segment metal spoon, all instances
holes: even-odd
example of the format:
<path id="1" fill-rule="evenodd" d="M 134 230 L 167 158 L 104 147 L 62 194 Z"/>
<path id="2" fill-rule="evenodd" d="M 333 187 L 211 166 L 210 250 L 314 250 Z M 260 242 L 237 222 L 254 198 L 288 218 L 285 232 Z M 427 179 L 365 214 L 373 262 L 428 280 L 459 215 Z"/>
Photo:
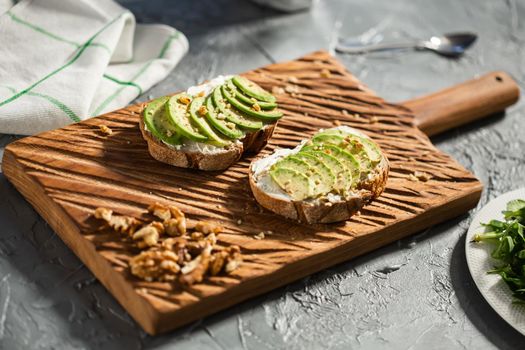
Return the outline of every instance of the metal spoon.
<path id="1" fill-rule="evenodd" d="M 434 36 L 426 41 L 419 41 L 392 43 L 385 43 L 360 46 L 350 45 L 339 40 L 335 50 L 340 53 L 359 54 L 376 51 L 384 51 L 404 49 L 429 50 L 441 55 L 448 57 L 458 57 L 464 53 L 466 49 L 470 47 L 477 39 L 477 34 L 466 32 L 464 33 L 452 33 L 441 36 Z"/>

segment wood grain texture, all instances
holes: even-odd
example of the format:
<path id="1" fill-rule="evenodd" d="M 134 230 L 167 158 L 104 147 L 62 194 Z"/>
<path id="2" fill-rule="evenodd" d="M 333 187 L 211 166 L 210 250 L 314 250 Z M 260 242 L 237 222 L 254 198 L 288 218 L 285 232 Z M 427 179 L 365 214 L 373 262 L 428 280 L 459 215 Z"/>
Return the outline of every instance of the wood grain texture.
<path id="1" fill-rule="evenodd" d="M 151 158 L 138 126 L 142 105 L 136 105 L 76 124 L 19 140 L 6 147 L 2 169 L 8 178 L 147 332 L 153 334 L 170 330 L 330 266 L 367 252 L 467 211 L 477 203 L 482 187 L 479 181 L 459 164 L 433 146 L 427 136 L 413 126 L 414 116 L 407 108 L 387 103 L 364 86 L 333 58 L 324 52 L 317 52 L 294 61 L 276 64 L 249 72 L 245 75 L 267 88 L 281 87 L 290 92 L 278 95 L 278 102 L 285 113 L 263 155 L 279 147 L 292 147 L 318 130 L 342 123 L 359 129 L 371 136 L 387 154 L 391 167 L 387 188 L 381 196 L 346 223 L 323 225 L 305 225 L 290 221 L 260 208 L 254 200 L 249 187 L 247 173 L 251 158 L 245 158 L 224 172 L 206 172 L 170 167 Z M 192 220 L 208 219 L 222 222 L 227 231 L 219 236 L 220 244 L 238 244 L 246 261 L 230 276 L 210 277 L 200 284 L 185 288 L 173 284 L 143 282 L 131 276 L 126 263 L 136 251 L 110 232 L 97 231 L 98 223 L 90 216 L 96 207 L 103 206 L 122 214 L 141 217 L 149 204 L 156 201 L 177 203 Z M 429 174 L 433 177 L 427 182 L 410 180 L 415 170 Z M 102 124 L 108 125 L 115 132 L 110 136 L 103 135 L 97 127 Z M 273 231 L 263 240 L 255 240 L 252 235 L 269 230 Z"/>

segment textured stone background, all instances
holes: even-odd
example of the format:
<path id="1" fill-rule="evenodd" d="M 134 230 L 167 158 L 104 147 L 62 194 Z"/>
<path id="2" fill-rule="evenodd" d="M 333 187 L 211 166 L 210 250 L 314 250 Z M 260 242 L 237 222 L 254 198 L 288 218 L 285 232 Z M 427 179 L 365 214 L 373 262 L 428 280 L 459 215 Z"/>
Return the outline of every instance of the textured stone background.
<path id="1" fill-rule="evenodd" d="M 468 273 L 464 252 L 465 232 L 475 211 L 362 257 L 284 287 L 167 335 L 153 338 L 144 333 L 0 173 L 0 349 L 166 349 L 176 347 L 180 349 L 329 349 L 512 349 L 523 348 L 525 339 L 502 320 L 481 297 Z M 525 2 L 509 0 L 433 0 L 319 1 L 312 11 L 288 15 L 262 8 L 243 0 L 148 0 L 121 0 L 143 22 L 163 22 L 174 26 L 187 34 L 191 44 L 190 52 L 170 76 L 139 99 L 171 93 L 219 74 L 240 72 L 276 61 L 291 59 L 321 48 L 329 49 L 335 36 L 380 35 L 387 39 L 425 38 L 435 34 L 457 30 L 471 30 L 479 33 L 479 40 L 463 59 L 453 61 L 428 53 L 411 52 L 375 55 L 339 57 L 354 74 L 388 100 L 399 101 L 434 91 L 491 70 L 506 69 L 525 89 Z M 486 184 L 480 206 L 499 194 L 525 185 L 524 103 L 520 102 L 505 114 L 436 137 L 434 143 L 476 174 Z M 3 134 L 0 138 L 0 151 L 17 137 Z"/>

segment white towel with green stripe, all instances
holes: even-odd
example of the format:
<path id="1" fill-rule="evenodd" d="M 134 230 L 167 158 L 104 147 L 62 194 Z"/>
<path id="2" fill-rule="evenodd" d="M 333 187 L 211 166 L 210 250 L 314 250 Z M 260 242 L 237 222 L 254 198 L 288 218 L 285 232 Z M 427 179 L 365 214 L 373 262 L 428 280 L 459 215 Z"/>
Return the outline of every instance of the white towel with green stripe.
<path id="1" fill-rule="evenodd" d="M 188 42 L 184 35 L 171 27 L 158 24 L 136 24 L 132 13 L 111 0 L 22 0 L 0 16 L 0 133 L 22 134 L 27 135 L 59 127 L 126 106 L 132 100 L 166 77 L 188 50 Z"/>

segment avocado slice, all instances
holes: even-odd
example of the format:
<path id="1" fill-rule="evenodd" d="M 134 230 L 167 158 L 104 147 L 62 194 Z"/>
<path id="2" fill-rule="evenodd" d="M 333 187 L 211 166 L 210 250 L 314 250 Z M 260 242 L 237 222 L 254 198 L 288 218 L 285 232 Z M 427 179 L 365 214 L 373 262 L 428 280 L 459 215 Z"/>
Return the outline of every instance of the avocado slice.
<path id="1" fill-rule="evenodd" d="M 307 163 L 310 167 L 314 169 L 321 175 L 321 179 L 316 179 L 312 178 L 314 181 L 314 194 L 316 195 L 325 194 L 329 192 L 334 188 L 335 182 L 335 177 L 333 173 L 328 166 L 316 157 L 310 154 L 302 152 L 299 152 L 290 158 L 295 158 L 303 161 Z"/>
<path id="2" fill-rule="evenodd" d="M 220 137 L 212 128 L 207 122 L 205 118 L 206 113 L 206 109 L 203 108 L 205 101 L 205 97 L 195 97 L 191 102 L 189 106 L 189 111 L 190 117 L 193 123 L 198 126 L 201 132 L 208 137 L 208 143 L 221 147 L 223 147 L 231 143 L 231 142 Z"/>
<path id="3" fill-rule="evenodd" d="M 265 90 L 257 84 L 243 77 L 239 76 L 234 76 L 232 79 L 233 83 L 242 91 L 247 95 L 255 98 L 258 100 L 269 102 L 275 102 L 276 98 L 272 94 Z"/>
<path id="4" fill-rule="evenodd" d="M 337 192 L 341 193 L 352 187 L 352 172 L 337 158 L 332 155 L 325 153 L 321 151 L 309 150 L 300 152 L 302 153 L 311 155 L 315 157 L 326 165 L 333 173 L 335 177 L 335 181 L 334 188 Z"/>
<path id="5" fill-rule="evenodd" d="M 382 158 L 381 152 L 377 144 L 368 138 L 349 133 L 347 133 L 340 129 L 330 129 L 324 131 L 315 136 L 324 137 L 330 137 L 327 135 L 336 135 L 341 137 L 347 140 L 354 140 L 363 145 L 364 149 L 367 154 L 369 159 L 374 165 L 378 163 Z"/>
<path id="6" fill-rule="evenodd" d="M 212 96 L 208 95 L 206 98 L 205 105 L 207 110 L 206 117 L 207 121 L 217 130 L 222 134 L 227 137 L 233 139 L 238 139 L 244 136 L 243 132 L 237 128 L 235 124 L 226 120 L 224 115 L 221 115 L 214 106 Z"/>
<path id="7" fill-rule="evenodd" d="M 318 151 L 322 152 L 337 158 L 340 162 L 344 164 L 346 168 L 350 171 L 352 178 L 352 187 L 354 187 L 359 180 L 361 175 L 361 168 L 360 164 L 356 158 L 352 154 L 341 148 L 335 145 L 329 144 L 311 144 L 304 146 L 301 150 L 301 152 L 305 152 Z"/>
<path id="8" fill-rule="evenodd" d="M 317 185 L 324 181 L 324 177 L 316 168 L 311 166 L 310 164 L 299 158 L 294 155 L 286 157 L 274 164 L 273 168 L 284 168 L 293 170 L 308 177 L 313 182 L 312 191 L 313 196 L 321 194 L 323 190 L 325 190 L 324 186 Z"/>
<path id="9" fill-rule="evenodd" d="M 226 82 L 227 86 L 228 89 L 233 93 L 234 97 L 245 104 L 249 106 L 251 106 L 255 103 L 256 103 L 264 110 L 269 110 L 273 109 L 277 107 L 277 103 L 275 102 L 268 102 L 262 101 L 250 96 L 245 95 L 242 91 L 241 91 L 233 84 L 232 80 L 230 80 Z"/>
<path id="10" fill-rule="evenodd" d="M 196 125 L 191 121 L 188 109 L 188 105 L 183 102 L 190 97 L 185 94 L 178 94 L 169 98 L 169 99 L 166 105 L 167 114 L 168 118 L 175 127 L 178 133 L 191 140 L 198 142 L 203 142 L 208 139 L 205 135 L 201 133 Z"/>
<path id="11" fill-rule="evenodd" d="M 370 159 L 361 140 L 356 138 L 351 137 L 347 134 L 343 134 L 347 136 L 344 136 L 333 133 L 323 133 L 316 134 L 312 139 L 313 144 L 329 144 L 334 145 L 346 151 L 352 155 L 358 161 L 362 175 L 360 177 L 362 178 L 371 171 L 374 165 Z"/>
<path id="12" fill-rule="evenodd" d="M 220 87 L 216 87 L 212 93 L 213 102 L 218 112 L 224 114 L 226 120 L 232 122 L 242 128 L 249 130 L 255 131 L 260 129 L 263 127 L 263 123 L 259 120 L 255 118 L 248 116 L 244 115 L 237 111 L 228 107 L 226 102 L 224 98 Z"/>
<path id="13" fill-rule="evenodd" d="M 147 129 L 157 138 L 169 144 L 176 145 L 180 144 L 183 138 L 176 132 L 175 128 L 168 120 L 166 113 L 165 104 L 169 100 L 169 96 L 165 96 L 156 99 L 150 102 L 143 111 L 143 119 Z"/>
<path id="14" fill-rule="evenodd" d="M 222 94 L 224 97 L 233 107 L 246 114 L 260 119 L 266 121 L 275 121 L 281 118 L 283 114 L 281 111 L 275 109 L 270 111 L 257 111 L 241 102 L 234 97 L 233 93 L 229 91 L 225 83 L 221 88 Z"/>
<path id="15" fill-rule="evenodd" d="M 307 176 L 300 173 L 294 170 L 285 168 L 278 167 L 271 169 L 270 174 L 271 178 L 287 193 L 291 196 L 293 200 L 302 200 L 311 196 L 312 196 L 312 182 Z"/>

